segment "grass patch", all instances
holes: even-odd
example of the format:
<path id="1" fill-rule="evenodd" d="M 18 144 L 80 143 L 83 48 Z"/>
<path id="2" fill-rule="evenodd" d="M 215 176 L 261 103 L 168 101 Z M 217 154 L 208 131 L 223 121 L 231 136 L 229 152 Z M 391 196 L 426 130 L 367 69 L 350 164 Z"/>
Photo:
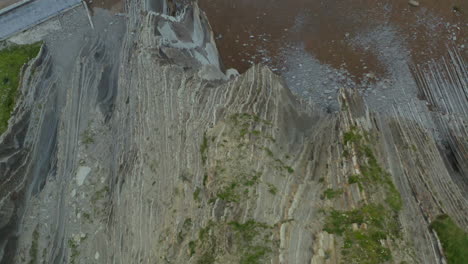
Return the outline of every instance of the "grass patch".
<path id="1" fill-rule="evenodd" d="M 243 185 L 246 186 L 250 187 L 255 185 L 258 184 L 261 174 L 260 172 L 257 172 L 252 175 L 244 174 L 241 175 L 241 180 Z"/>
<path id="2" fill-rule="evenodd" d="M 200 200 L 200 193 L 201 189 L 198 187 L 197 187 L 193 194 L 193 197 L 195 201 L 199 202 Z"/>
<path id="3" fill-rule="evenodd" d="M 468 234 L 464 230 L 457 226 L 453 220 L 447 215 L 440 215 L 431 223 L 430 228 L 435 230 L 441 242 L 444 252 L 444 254 L 449 264 L 461 264 L 468 263 Z"/>
<path id="4" fill-rule="evenodd" d="M 323 198 L 330 199 L 332 199 L 342 194 L 343 192 L 343 190 L 341 189 L 333 190 L 335 189 L 328 188 L 323 194 Z"/>
<path id="5" fill-rule="evenodd" d="M 190 241 L 188 244 L 189 248 L 189 252 L 190 256 L 193 256 L 195 254 L 196 250 L 196 245 L 197 247 L 196 241 Z"/>
<path id="6" fill-rule="evenodd" d="M 392 180 L 392 176 L 380 166 L 369 145 L 371 138 L 369 134 L 360 131 L 355 126 L 349 131 L 344 133 L 343 140 L 345 146 L 342 154 L 349 159 L 352 147 L 347 143 L 353 143 L 353 147 L 356 152 L 361 171 L 361 175 L 351 175 L 348 179 L 349 184 L 358 183 L 360 190 L 366 190 L 368 194 L 374 202 L 349 211 L 341 211 L 333 210 L 327 214 L 324 227 L 324 230 L 332 234 L 343 236 L 344 243 L 341 251 L 343 259 L 343 263 L 363 263 L 374 264 L 392 261 L 392 257 L 390 249 L 382 245 L 381 240 L 400 238 L 400 224 L 398 218 L 398 213 L 401 209 L 403 204 L 400 194 L 397 189 Z M 329 199 L 335 198 L 337 194 L 335 190 L 331 189 L 327 189 L 323 196 Z M 355 223 L 359 228 L 352 228 Z"/>
<path id="7" fill-rule="evenodd" d="M 236 233 L 236 234 L 242 241 L 247 242 L 251 242 L 259 233 L 259 229 L 266 229 L 270 228 L 269 226 L 263 223 L 260 223 L 253 220 L 248 220 L 248 221 L 244 223 L 234 222 L 229 222 L 229 224 Z"/>
<path id="8" fill-rule="evenodd" d="M 248 188 L 253 187 L 258 184 L 261 176 L 261 172 L 254 172 L 242 173 L 238 172 L 233 175 L 229 175 L 232 180 L 228 183 L 219 185 L 222 186 L 219 191 L 216 192 L 216 197 L 226 202 L 235 202 L 237 203 L 247 198 L 249 192 Z M 217 172 L 224 173 L 224 169 L 217 169 Z"/>
<path id="9" fill-rule="evenodd" d="M 208 179 L 208 175 L 205 173 L 203 177 L 203 186 L 207 186 L 206 185 Z"/>
<path id="10" fill-rule="evenodd" d="M 288 166 L 283 167 L 288 171 L 288 173 L 292 174 L 293 172 L 294 174 L 294 169 L 293 168 L 289 166 Z"/>
<path id="11" fill-rule="evenodd" d="M 37 263 L 38 251 L 38 242 L 40 234 L 39 233 L 36 227 L 32 234 L 32 243 L 29 252 L 30 259 L 29 264 L 33 264 Z"/>
<path id="12" fill-rule="evenodd" d="M 199 239 L 202 241 L 204 241 L 207 237 L 211 228 L 214 226 L 214 222 L 210 220 L 207 225 L 206 227 L 200 229 L 199 232 Z"/>
<path id="13" fill-rule="evenodd" d="M 403 204 L 400 193 L 394 184 L 391 175 L 380 167 L 376 159 L 368 147 L 365 147 L 365 152 L 368 159 L 368 165 L 361 166 L 362 173 L 364 177 L 364 181 L 368 183 L 375 184 L 381 184 L 385 187 L 386 197 L 385 201 L 393 210 L 397 212 L 401 210 Z"/>
<path id="14" fill-rule="evenodd" d="M 376 227 L 383 228 L 385 225 L 385 219 L 387 212 L 383 205 L 371 204 L 354 210 L 344 212 L 333 210 L 327 218 L 326 224 L 324 230 L 330 233 L 342 235 L 344 231 L 348 228 L 354 223 L 359 225 L 365 223 L 369 225 L 375 225 Z"/>
<path id="15" fill-rule="evenodd" d="M 80 253 L 78 249 L 78 245 L 71 237 L 68 241 L 68 245 L 70 249 L 71 253 L 70 258 L 70 263 L 72 264 L 76 263 L 76 259 L 79 255 Z"/>
<path id="16" fill-rule="evenodd" d="M 351 158 L 349 157 L 351 156 L 348 150 L 346 148 L 345 151 L 344 149 L 342 153 L 343 157 L 347 158 Z"/>
<path id="17" fill-rule="evenodd" d="M 263 233 L 267 230 L 271 229 L 271 227 L 264 223 L 257 222 L 253 220 L 249 220 L 245 223 L 233 222 L 228 223 L 232 228 L 235 234 L 236 240 L 240 249 L 241 249 L 242 255 L 240 259 L 240 264 L 256 264 L 265 263 L 265 257 L 272 251 L 269 245 L 268 241 L 263 240 L 263 238 L 260 238 Z M 259 237 L 261 241 L 258 241 Z"/>
<path id="18" fill-rule="evenodd" d="M 203 139 L 202 143 L 200 147 L 200 152 L 203 164 L 205 164 L 207 159 L 208 140 L 208 139 L 205 132 L 203 136 Z"/>
<path id="19" fill-rule="evenodd" d="M 361 140 L 362 139 L 362 135 L 359 134 L 356 130 L 356 128 L 353 128 L 349 131 L 344 133 L 343 139 L 344 141 L 345 146 L 348 142 L 355 143 Z"/>
<path id="20" fill-rule="evenodd" d="M 388 188 L 386 202 L 395 212 L 399 212 L 402 208 L 403 204 L 400 194 L 391 180 L 389 178 L 390 182 L 386 184 L 388 184 Z"/>
<path id="21" fill-rule="evenodd" d="M 85 212 L 83 212 L 83 217 L 90 222 L 91 222 L 91 215 L 89 213 Z"/>
<path id="22" fill-rule="evenodd" d="M 198 259 L 197 264 L 214 264 L 216 259 L 215 254 L 214 256 L 213 252 L 206 252 Z"/>
<path id="23" fill-rule="evenodd" d="M 273 184 L 269 183 L 266 185 L 268 185 L 268 189 L 269 193 L 273 194 L 271 195 L 276 195 L 277 193 L 277 189 Z"/>
<path id="24" fill-rule="evenodd" d="M 377 160 L 370 147 L 362 142 L 363 137 L 358 134 L 354 129 L 351 133 L 354 135 L 359 135 L 359 137 L 353 136 L 354 139 L 359 138 L 359 140 L 355 141 L 359 158 L 367 160 L 367 164 L 361 166 L 362 177 L 357 176 L 359 175 L 354 175 L 349 178 L 349 183 L 359 183 L 361 188 L 361 182 L 366 183 L 371 185 L 376 184 L 383 186 L 385 190 L 386 197 L 385 202 L 396 212 L 400 211 L 403 205 L 400 193 L 394 184 L 391 175 L 386 171 L 379 165 Z"/>
<path id="25" fill-rule="evenodd" d="M 236 192 L 236 188 L 238 185 L 237 183 L 233 182 L 225 188 L 216 194 L 218 198 L 227 202 L 238 202 L 240 198 L 239 194 Z"/>
<path id="26" fill-rule="evenodd" d="M 268 156 L 270 157 L 274 157 L 274 155 L 272 151 L 268 148 L 265 147 L 264 149 Z"/>
<path id="27" fill-rule="evenodd" d="M 390 249 L 384 247 L 380 242 L 381 239 L 385 239 L 385 234 L 377 230 L 367 230 L 365 231 L 347 231 L 342 252 L 343 256 L 347 263 L 365 263 L 374 264 L 383 263 L 391 260 L 392 258 Z"/>
<path id="28" fill-rule="evenodd" d="M 358 183 L 360 182 L 360 178 L 359 175 L 351 175 L 348 179 L 348 183 L 351 184 Z"/>
<path id="29" fill-rule="evenodd" d="M 249 264 L 258 264 L 267 263 L 267 259 L 269 255 L 273 250 L 274 243 L 270 238 L 272 235 L 272 227 L 264 223 L 255 221 L 251 219 L 243 223 L 235 221 L 227 222 L 217 222 L 209 221 L 206 227 L 202 228 L 199 232 L 198 241 L 191 241 L 188 246 L 191 256 L 198 252 L 199 256 L 196 263 L 214 263 L 216 259 L 220 264 L 227 259 L 232 263 Z"/>
<path id="30" fill-rule="evenodd" d="M 327 216 L 324 230 L 329 233 L 344 236 L 344 245 L 342 249 L 342 253 L 345 263 L 365 263 L 376 264 L 391 260 L 391 253 L 389 249 L 383 246 L 380 242 L 388 237 L 397 236 L 399 232 L 397 220 L 383 205 L 375 204 L 370 204 L 354 210 L 342 212 L 334 210 Z M 367 228 L 355 230 L 351 229 L 353 224 L 361 225 L 366 224 Z"/>
<path id="31" fill-rule="evenodd" d="M 240 260 L 240 264 L 256 264 L 265 263 L 261 260 L 263 260 L 267 254 L 271 252 L 271 248 L 264 246 L 256 246 L 251 248 L 250 248 L 248 252 L 244 255 L 242 256 Z"/>
<path id="32" fill-rule="evenodd" d="M 93 144 L 94 142 L 94 134 L 88 129 L 87 129 L 82 133 L 81 137 L 82 143 L 86 145 Z"/>
<path id="33" fill-rule="evenodd" d="M 182 242 L 190 229 L 191 229 L 193 223 L 191 218 L 186 218 L 184 221 L 184 222 L 181 229 L 178 234 L 178 238 L 179 242 Z"/>
<path id="34" fill-rule="evenodd" d="M 15 105 L 20 78 L 20 74 L 22 66 L 37 55 L 41 47 L 42 43 L 36 43 L 29 45 L 19 45 L 10 47 L 0 51 L 0 134 L 2 134 L 7 128 L 11 113 Z"/>

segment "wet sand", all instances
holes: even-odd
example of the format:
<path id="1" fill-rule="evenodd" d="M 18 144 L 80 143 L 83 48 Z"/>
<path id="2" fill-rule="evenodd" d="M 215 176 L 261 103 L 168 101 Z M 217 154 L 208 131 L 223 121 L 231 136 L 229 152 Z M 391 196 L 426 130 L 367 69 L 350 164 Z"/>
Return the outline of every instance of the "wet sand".
<path id="1" fill-rule="evenodd" d="M 293 0 L 288 1 L 270 0 L 235 0 L 199 0 L 200 6 L 207 14 L 217 37 L 217 43 L 224 63 L 227 68 L 233 67 L 243 72 L 254 63 L 265 63 L 280 73 L 287 71 L 283 64 L 284 58 L 284 50 L 301 44 L 306 51 L 321 62 L 337 69 L 345 68 L 357 82 L 370 73 L 383 78 L 389 70 L 379 57 L 384 50 L 376 50 L 371 44 L 360 40 L 366 35 L 379 31 L 379 27 L 391 27 L 395 34 L 405 46 L 413 62 L 418 64 L 446 54 L 447 46 L 460 46 L 466 44 L 468 1 L 459 0 L 445 1 L 430 0 L 420 1 L 420 7 L 410 6 L 406 0 L 376 2 L 371 0 L 343 1 Z"/>

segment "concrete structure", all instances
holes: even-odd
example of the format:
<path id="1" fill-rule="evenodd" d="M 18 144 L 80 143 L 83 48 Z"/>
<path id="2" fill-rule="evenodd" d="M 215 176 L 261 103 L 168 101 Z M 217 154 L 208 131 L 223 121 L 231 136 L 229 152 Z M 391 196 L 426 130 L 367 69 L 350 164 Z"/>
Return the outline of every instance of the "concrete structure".
<path id="1" fill-rule="evenodd" d="M 68 9 L 81 4 L 81 0 L 24 0 L 26 1 L 19 2 L 0 11 L 0 40 L 6 39 L 16 33 L 25 30 L 54 16 Z"/>

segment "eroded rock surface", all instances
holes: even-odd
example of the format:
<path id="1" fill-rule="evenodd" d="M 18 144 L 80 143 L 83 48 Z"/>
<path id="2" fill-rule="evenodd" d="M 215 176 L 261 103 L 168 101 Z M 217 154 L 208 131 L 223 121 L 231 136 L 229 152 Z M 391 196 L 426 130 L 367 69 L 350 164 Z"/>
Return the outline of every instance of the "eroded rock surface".
<path id="1" fill-rule="evenodd" d="M 239 76 L 224 74 L 208 21 L 196 3 L 187 1 L 181 6 L 163 1 L 129 1 L 126 6 L 127 14 L 115 21 L 104 10 L 95 14 L 95 30 L 81 30 L 71 39 L 47 39 L 39 56 L 24 69 L 21 96 L 8 130 L 0 139 L 0 171 L 2 175 L 0 189 L 0 226 L 3 263 L 342 263 L 358 263 L 363 257 L 377 263 L 443 263 L 443 253 L 435 233 L 427 226 L 439 214 L 447 214 L 461 227 L 468 227 L 468 206 L 466 194 L 467 129 L 466 104 L 452 104 L 454 111 L 421 113 L 395 107 L 389 115 L 374 115 L 360 96 L 342 89 L 338 99 L 342 110 L 337 114 L 326 114 L 295 97 L 280 78 L 266 67 L 258 65 Z M 443 128 L 443 135 L 435 134 L 434 128 Z M 459 74 L 466 80 L 466 71 L 460 70 Z M 71 44 L 65 51 L 57 46 Z M 461 92 L 467 88 L 453 86 Z"/>

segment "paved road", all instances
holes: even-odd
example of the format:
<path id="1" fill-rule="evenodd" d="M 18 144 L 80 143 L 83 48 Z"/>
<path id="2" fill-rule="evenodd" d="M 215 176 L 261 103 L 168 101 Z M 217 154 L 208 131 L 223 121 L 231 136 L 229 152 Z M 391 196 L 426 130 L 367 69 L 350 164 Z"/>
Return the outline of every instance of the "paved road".
<path id="1" fill-rule="evenodd" d="M 17 32 L 21 31 L 37 24 L 38 23 L 43 21 L 50 17 L 59 13 L 64 10 L 80 3 L 80 0 L 36 0 L 29 3 L 0 16 L 0 39 L 4 39 Z"/>

